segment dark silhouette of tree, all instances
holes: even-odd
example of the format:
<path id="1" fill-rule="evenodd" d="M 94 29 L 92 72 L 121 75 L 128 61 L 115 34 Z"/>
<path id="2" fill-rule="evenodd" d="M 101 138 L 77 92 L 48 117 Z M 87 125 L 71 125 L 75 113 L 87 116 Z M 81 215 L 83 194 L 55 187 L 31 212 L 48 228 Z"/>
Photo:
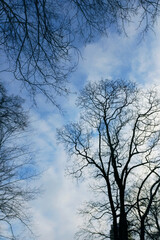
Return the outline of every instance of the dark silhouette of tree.
<path id="1" fill-rule="evenodd" d="M 110 238 L 110 229 L 112 225 L 112 238 L 117 240 L 140 239 L 154 239 L 150 237 L 159 232 L 159 223 L 155 215 L 160 184 L 160 155 L 159 151 L 160 137 L 160 100 L 155 90 L 143 91 L 131 82 L 121 80 L 115 81 L 105 80 L 98 83 L 89 83 L 80 94 L 77 104 L 81 109 L 81 115 L 78 123 L 71 123 L 67 125 L 62 129 L 58 131 L 58 139 L 63 142 L 67 150 L 72 157 L 73 161 L 68 171 L 76 178 L 84 177 L 88 177 L 92 179 L 91 184 L 97 196 L 80 212 L 86 217 L 86 222 L 83 228 L 77 233 L 77 239 L 106 239 Z"/>
<path id="2" fill-rule="evenodd" d="M 126 23 L 136 20 L 143 29 L 142 32 L 152 29 L 159 15 L 160 6 L 159 1 L 151 0 L 139 1 L 129 0 L 131 1 L 103 0 L 69 0 L 65 1 L 47 0 L 0 0 L 0 44 L 1 54 L 5 53 L 9 60 L 10 64 L 8 71 L 13 71 L 15 79 L 19 80 L 27 89 L 33 97 L 37 93 L 42 93 L 56 105 L 56 95 L 66 94 L 69 90 L 66 85 L 68 76 L 76 67 L 78 60 L 78 49 L 77 47 L 102 35 L 108 33 L 110 29 L 120 32 L 125 32 Z"/>
<path id="3" fill-rule="evenodd" d="M 103 34 L 108 32 L 111 28 L 118 32 L 127 34 L 126 29 L 126 25 L 131 22 L 139 23 L 137 27 L 140 27 L 140 32 L 144 34 L 149 30 L 153 29 L 155 24 L 158 19 L 160 11 L 160 0 L 156 1 L 152 0 L 150 1 L 146 0 L 142 1 L 140 0 L 136 1 L 132 0 L 127 1 L 119 0 L 121 1 L 116 0 L 110 1 L 112 0 L 103 1 L 105 0 L 98 0 L 96 1 L 92 0 L 88 2 L 87 0 L 71 0 L 75 3 L 77 12 L 77 18 L 79 21 L 80 26 L 85 26 L 89 30 L 90 36 L 97 36 L 94 34 L 101 33 Z"/>
<path id="4" fill-rule="evenodd" d="M 15 233 L 20 228 L 21 224 L 29 230 L 29 216 L 27 216 L 27 207 L 26 203 L 36 197 L 37 193 L 37 189 L 32 186 L 31 181 L 35 179 L 38 172 L 35 170 L 35 166 L 31 157 L 28 151 L 29 149 L 27 144 L 22 144 L 22 140 L 23 134 L 26 130 L 28 123 L 27 114 L 23 111 L 22 106 L 23 100 L 15 95 L 8 96 L 4 88 L 0 83 L 0 220 L 1 224 L 0 233 L 0 239 L 17 239 Z M 18 228 L 16 223 L 18 222 Z"/>
<path id="5" fill-rule="evenodd" d="M 55 94 L 66 94 L 67 91 L 66 84 L 68 74 L 73 70 L 76 61 L 70 64 L 72 52 L 75 50 L 72 44 L 73 38 L 70 26 L 70 19 L 68 19 L 66 14 L 65 3 L 63 2 L 64 6 L 57 1 L 45 0 L 21 0 L 11 1 L 5 0 L 0 2 L 0 40 L 1 50 L 5 51 L 10 61 L 9 71 L 13 71 L 15 79 L 20 80 L 33 97 L 37 92 L 42 93 L 48 97 L 55 105 Z"/>

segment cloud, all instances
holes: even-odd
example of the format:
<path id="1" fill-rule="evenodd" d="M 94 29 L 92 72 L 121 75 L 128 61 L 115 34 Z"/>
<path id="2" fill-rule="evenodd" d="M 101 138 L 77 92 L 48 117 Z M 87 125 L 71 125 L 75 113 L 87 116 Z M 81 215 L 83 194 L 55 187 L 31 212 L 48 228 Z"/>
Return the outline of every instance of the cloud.
<path id="1" fill-rule="evenodd" d="M 81 203 L 84 199 L 86 194 L 85 190 L 84 185 L 80 187 L 76 188 L 76 185 L 70 180 L 64 177 L 64 165 L 62 168 L 62 163 L 67 158 L 64 156 L 64 152 L 61 151 L 61 153 L 57 160 L 61 163 L 59 164 L 56 163 L 45 172 L 41 180 L 42 185 L 44 192 L 41 198 L 37 199 L 32 208 L 34 219 L 35 231 L 39 236 L 38 240 L 46 240 L 44 239 L 57 240 L 64 239 L 69 240 L 74 239 L 74 235 L 77 227 L 80 223 L 80 217 L 76 214 L 78 206 L 79 208 Z"/>
<path id="2" fill-rule="evenodd" d="M 98 81 L 102 78 L 116 79 L 118 78 L 129 79 L 137 82 L 142 84 L 155 83 L 159 83 L 160 69 L 160 35 L 159 24 L 158 24 L 155 31 L 156 33 L 151 32 L 146 35 L 144 40 L 139 43 L 138 38 L 139 34 L 134 31 L 132 32 L 133 27 L 131 27 L 129 37 L 125 37 L 120 35 L 112 34 L 107 38 L 101 38 L 99 42 L 93 43 L 86 46 L 83 51 L 83 58 L 81 62 L 79 67 L 81 72 L 86 76 L 87 81 Z"/>
<path id="3" fill-rule="evenodd" d="M 64 239 L 69 240 L 74 239 L 74 235 L 77 230 L 78 226 L 81 222 L 81 220 L 77 213 L 77 209 L 79 208 L 81 204 L 89 195 L 86 184 L 77 185 L 72 179 L 65 176 L 65 170 L 67 163 L 67 156 L 62 146 L 57 144 L 56 137 L 56 128 L 62 126 L 64 123 L 64 116 L 56 113 L 51 114 L 47 114 L 47 110 L 43 112 L 43 119 L 41 113 L 42 112 L 38 113 L 32 110 L 30 114 L 31 116 L 32 128 L 34 129 L 34 133 L 32 136 L 33 147 L 37 153 L 37 160 L 40 167 L 44 172 L 39 180 L 37 184 L 42 186 L 42 190 L 44 190 L 40 197 L 31 204 L 32 213 L 33 221 L 33 229 L 39 240 L 43 240 L 47 239 L 54 240 L 59 240 Z"/>

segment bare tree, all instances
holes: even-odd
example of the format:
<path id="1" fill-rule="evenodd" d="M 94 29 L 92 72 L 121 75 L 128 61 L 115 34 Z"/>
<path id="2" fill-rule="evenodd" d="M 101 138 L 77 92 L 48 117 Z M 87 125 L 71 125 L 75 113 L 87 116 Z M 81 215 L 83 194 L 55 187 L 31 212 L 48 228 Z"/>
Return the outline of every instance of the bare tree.
<path id="1" fill-rule="evenodd" d="M 155 90 L 147 91 L 143 91 L 137 88 L 135 84 L 123 80 L 113 81 L 106 80 L 99 83 L 89 83 L 81 93 L 78 99 L 78 105 L 82 110 L 81 116 L 78 123 L 71 123 L 67 125 L 62 129 L 58 131 L 58 137 L 60 141 L 64 143 L 66 148 L 71 155 L 73 160 L 70 171 L 76 178 L 85 177 L 93 177 L 92 185 L 97 194 L 93 202 L 89 202 L 87 206 L 82 212 L 86 216 L 87 222 L 77 235 L 79 239 L 110 239 L 110 227 L 112 224 L 112 229 L 111 234 L 113 239 L 119 240 L 138 239 L 145 239 L 145 236 L 152 236 L 154 230 L 159 231 L 157 221 L 153 214 L 153 210 L 158 196 L 160 184 L 160 155 L 159 151 L 160 137 L 160 100 Z"/>
<path id="2" fill-rule="evenodd" d="M 0 84 L 0 220 L 1 224 L 0 233 L 0 239 L 20 239 L 16 237 L 15 232 L 17 233 L 17 229 L 20 229 L 20 225 L 25 226 L 29 231 L 29 217 L 31 217 L 27 215 L 27 205 L 26 203 L 36 197 L 37 191 L 33 186 L 31 181 L 35 178 L 37 174 L 31 156 L 27 151 L 29 150 L 26 143 L 23 146 L 22 141 L 23 134 L 27 128 L 28 122 L 26 113 L 22 110 L 22 99 L 18 97 L 14 96 L 8 96 L 3 86 Z M 14 231 L 15 227 L 16 231 Z"/>
<path id="3" fill-rule="evenodd" d="M 26 87 L 30 94 L 33 96 L 37 93 L 42 93 L 48 97 L 55 105 L 56 103 L 54 96 L 57 94 L 66 94 L 68 90 L 67 91 L 66 83 L 68 74 L 73 70 L 77 62 L 74 50 L 75 49 L 72 43 L 74 38 L 70 24 L 70 18 L 67 17 L 67 10 L 65 2 L 61 3 L 57 1 L 45 0 L 18 0 L 14 1 L 2 0 L 0 3 L 0 40 L 1 50 L 6 53 L 10 62 L 10 66 L 8 71 L 13 71 L 16 80 L 20 80 L 22 84 Z M 74 59 L 72 63 L 71 62 L 72 56 Z"/>
<path id="4" fill-rule="evenodd" d="M 108 1 L 98 0 L 69 0 L 65 1 L 49 0 L 0 0 L 0 44 L 1 54 L 5 53 L 9 60 L 10 64 L 8 71 L 13 71 L 15 79 L 19 80 L 27 89 L 33 97 L 37 93 L 42 93 L 55 104 L 57 104 L 55 97 L 69 92 L 66 85 L 68 76 L 76 67 L 78 60 L 78 47 L 85 42 L 93 40 L 102 34 L 107 34 L 110 29 L 121 32 L 125 31 L 126 23 L 138 18 L 139 25 L 145 28 L 143 32 L 153 27 L 159 16 L 160 5 L 158 1 L 153 0 L 137 1 L 132 0 L 128 1 L 106 0 Z"/>
<path id="5" fill-rule="evenodd" d="M 136 1 L 132 0 L 127 1 L 109 0 L 103 1 L 105 0 L 100 0 L 96 1 L 92 0 L 88 2 L 87 0 L 71 0 L 75 3 L 77 12 L 77 18 L 79 22 L 80 26 L 85 26 L 88 30 L 89 36 L 96 36 L 95 34 L 99 33 L 105 34 L 103 33 L 108 33 L 111 28 L 116 31 L 127 34 L 126 29 L 126 25 L 131 22 L 139 23 L 137 27 L 140 27 L 140 32 L 143 34 L 152 29 L 153 30 L 155 24 L 159 17 L 160 11 L 160 0 L 156 1 L 152 0 L 150 1 L 146 0 L 142 1 L 140 0 Z"/>

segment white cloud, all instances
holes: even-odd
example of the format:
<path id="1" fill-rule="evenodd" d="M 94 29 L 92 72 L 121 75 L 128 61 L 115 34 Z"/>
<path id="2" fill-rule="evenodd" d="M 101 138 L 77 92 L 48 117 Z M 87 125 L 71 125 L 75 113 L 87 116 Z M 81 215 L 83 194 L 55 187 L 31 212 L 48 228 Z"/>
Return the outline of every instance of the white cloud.
<path id="1" fill-rule="evenodd" d="M 155 29 L 156 35 L 151 32 L 146 35 L 144 40 L 142 40 L 139 44 L 138 39 L 138 33 L 137 35 L 131 26 L 130 31 L 129 37 L 120 36 L 113 34 L 108 38 L 102 38 L 100 41 L 86 46 L 83 51 L 83 59 L 80 64 L 80 71 L 84 73 L 87 77 L 87 81 L 98 81 L 102 78 L 111 78 L 115 79 L 119 78 L 128 79 L 135 81 L 142 84 L 152 83 L 159 83 L 160 79 L 160 35 L 159 24 Z"/>
<path id="2" fill-rule="evenodd" d="M 33 209 L 34 222 L 36 232 L 39 236 L 38 240 L 43 240 L 48 239 L 52 240 L 63 239 L 69 240 L 74 239 L 74 235 L 76 231 L 76 227 L 80 224 L 80 219 L 76 213 L 78 208 L 85 197 L 86 189 L 83 183 L 83 187 L 76 188 L 75 184 L 68 179 L 64 177 L 64 169 L 61 165 L 62 161 L 64 163 L 65 156 L 63 154 L 59 154 L 58 161 L 61 161 L 60 166 L 57 166 L 57 163 L 55 164 L 46 171 L 41 180 L 42 185 L 44 189 L 44 192 L 41 198 L 37 199 L 34 204 Z"/>
<path id="3" fill-rule="evenodd" d="M 56 128 L 63 125 L 63 115 L 57 114 L 46 114 L 43 111 L 43 119 L 40 113 L 36 113 L 33 111 L 31 112 L 32 128 L 36 130 L 32 136 L 33 148 L 36 149 L 38 165 L 40 166 L 42 170 L 45 170 L 42 176 L 39 181 L 39 185 L 41 185 L 44 191 L 40 197 L 32 203 L 33 229 L 39 240 L 43 240 L 47 239 L 54 240 L 59 240 L 64 239 L 69 240 L 74 239 L 74 235 L 81 220 L 77 213 L 77 208 L 79 208 L 81 203 L 86 199 L 89 194 L 87 190 L 86 184 L 78 185 L 69 178 L 65 177 L 65 173 L 66 163 L 67 157 L 65 152 L 61 146 L 57 144 L 56 137 Z"/>

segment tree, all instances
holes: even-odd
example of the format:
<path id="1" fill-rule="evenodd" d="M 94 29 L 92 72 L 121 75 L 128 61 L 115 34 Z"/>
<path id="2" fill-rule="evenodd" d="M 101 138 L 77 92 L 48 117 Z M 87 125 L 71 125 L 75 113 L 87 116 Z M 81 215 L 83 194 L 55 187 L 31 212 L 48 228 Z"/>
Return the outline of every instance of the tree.
<path id="1" fill-rule="evenodd" d="M 71 56 L 71 50 L 74 51 L 72 44 L 73 39 L 70 27 L 69 28 L 70 19 L 67 19 L 64 13 L 65 3 L 64 6 L 55 1 L 45 0 L 20 0 L 12 1 L 4 0 L 0 2 L 0 39 L 1 51 L 5 52 L 10 62 L 10 69 L 13 71 L 15 79 L 19 80 L 27 89 L 32 96 L 35 96 L 36 92 L 45 94 L 55 105 L 55 94 L 64 94 L 67 92 L 66 83 L 67 76 L 73 69 L 76 63 L 70 64 Z M 53 95 L 51 89 L 55 91 Z"/>
<path id="2" fill-rule="evenodd" d="M 140 26 L 144 27 L 143 32 L 153 28 L 155 23 L 158 18 L 160 9 L 159 1 L 152 0 L 138 1 L 131 0 L 129 1 L 106 0 L 108 1 L 100 0 L 69 0 L 65 1 L 47 0 L 0 0 L 0 37 L 1 55 L 5 54 L 10 63 L 8 71 L 13 71 L 15 79 L 19 80 L 33 97 L 37 93 L 42 93 L 56 105 L 57 103 L 55 98 L 57 94 L 66 94 L 69 90 L 66 85 L 69 74 L 74 70 L 78 62 L 78 47 L 85 43 L 94 39 L 103 34 L 107 34 L 110 29 L 125 32 L 126 23 L 133 21 L 136 15 L 138 16 Z"/>
<path id="3" fill-rule="evenodd" d="M 141 1 L 141 0 L 136 1 L 132 0 L 127 1 L 119 0 L 121 1 L 115 0 L 112 1 L 108 0 L 107 1 L 101 0 L 96 0 L 98 1 L 90 0 L 89 2 L 86 0 L 71 0 L 75 3 L 77 12 L 77 17 L 80 23 L 80 27 L 82 25 L 86 26 L 89 31 L 90 35 L 88 36 L 96 36 L 95 34 L 99 33 L 103 34 L 109 32 L 110 29 L 123 33 L 127 34 L 126 29 L 127 24 L 133 22 L 135 23 L 138 22 L 138 27 L 143 34 L 149 31 L 154 29 L 154 26 L 159 17 L 160 9 L 160 1 L 148 0 Z"/>
<path id="4" fill-rule="evenodd" d="M 152 239 L 153 233 L 159 232 L 159 224 L 154 212 L 157 208 L 157 199 L 159 199 L 160 175 L 160 155 L 159 151 L 160 137 L 160 100 L 155 89 L 143 91 L 131 82 L 120 80 L 115 81 L 111 80 L 103 80 L 98 83 L 89 83 L 80 94 L 77 103 L 81 110 L 80 119 L 78 123 L 71 123 L 67 125 L 62 129 L 58 131 L 58 139 L 63 142 L 68 152 L 72 157 L 73 161 L 69 171 L 75 178 L 86 177 L 93 178 L 91 184 L 97 195 L 93 201 L 88 203 L 85 209 L 80 212 L 86 217 L 85 227 L 80 230 L 77 235 L 78 239 L 110 239 L 110 229 L 112 224 L 111 236 L 117 240 L 140 239 Z"/>
<path id="5" fill-rule="evenodd" d="M 32 160 L 28 150 L 27 144 L 23 145 L 22 137 L 24 137 L 23 133 L 25 132 L 28 124 L 27 115 L 23 110 L 22 107 L 23 100 L 16 96 L 7 96 L 7 93 L 3 86 L 0 83 L 0 220 L 1 224 L 0 233 L 0 239 L 20 239 L 16 238 L 16 234 L 21 224 L 29 230 L 29 217 L 26 212 L 27 210 L 27 205 L 26 203 L 36 197 L 37 192 L 36 188 L 32 187 L 31 180 L 34 180 L 37 174 Z M 18 221 L 18 227 L 16 223 L 17 223 Z"/>

